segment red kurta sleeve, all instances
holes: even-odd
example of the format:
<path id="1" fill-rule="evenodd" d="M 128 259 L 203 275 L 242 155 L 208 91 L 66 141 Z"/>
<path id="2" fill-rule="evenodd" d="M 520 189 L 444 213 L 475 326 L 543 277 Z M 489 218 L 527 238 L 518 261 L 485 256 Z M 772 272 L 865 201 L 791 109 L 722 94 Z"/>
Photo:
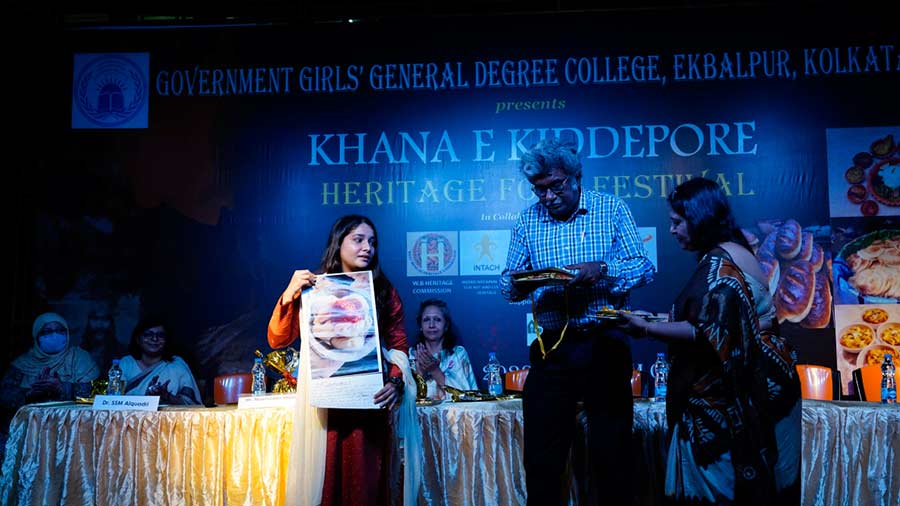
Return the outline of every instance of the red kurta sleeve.
<path id="1" fill-rule="evenodd" d="M 269 345 L 273 348 L 284 348 L 291 344 L 300 334 L 299 325 L 299 297 L 293 299 L 290 304 L 282 304 L 280 296 L 277 301 L 268 325 L 267 334 Z"/>
<path id="2" fill-rule="evenodd" d="M 408 345 L 405 327 L 402 302 L 396 289 L 392 288 L 390 298 L 386 306 L 380 310 L 386 311 L 383 321 L 381 339 L 387 348 L 399 350 L 406 354 L 408 349 Z M 402 377 L 402 373 L 396 365 L 391 364 L 389 375 L 392 377 Z"/>

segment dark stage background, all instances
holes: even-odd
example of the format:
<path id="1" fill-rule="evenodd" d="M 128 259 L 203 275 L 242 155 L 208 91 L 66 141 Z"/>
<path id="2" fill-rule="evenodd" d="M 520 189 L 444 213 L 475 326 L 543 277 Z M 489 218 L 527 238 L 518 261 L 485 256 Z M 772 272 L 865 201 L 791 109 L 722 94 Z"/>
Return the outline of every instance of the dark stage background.
<path id="1" fill-rule="evenodd" d="M 250 369 L 253 349 L 268 350 L 264 334 L 272 308 L 294 269 L 317 267 L 329 226 L 340 214 L 367 214 L 379 227 L 381 264 L 403 298 L 411 342 L 418 302 L 434 296 L 448 301 L 462 340 L 479 371 L 493 350 L 507 367 L 527 365 L 528 304 L 508 305 L 499 295 L 497 281 L 516 214 L 535 200 L 517 169 L 518 155 L 544 135 L 555 134 L 581 143 L 585 186 L 620 195 L 628 203 L 659 268 L 656 282 L 633 293 L 632 307 L 665 313 L 696 261 L 669 238 L 665 194 L 683 178 L 702 175 L 718 180 L 728 190 L 741 225 L 760 239 L 786 219 L 795 219 L 828 254 L 832 251 L 827 132 L 872 127 L 872 138 L 899 133 L 897 19 L 866 10 L 822 11 L 732 8 L 506 16 L 378 19 L 360 23 L 260 25 L 154 29 L 38 30 L 62 37 L 58 44 L 17 55 L 31 79 L 22 79 L 23 141 L 10 149 L 23 155 L 4 194 L 13 209 L 14 257 L 6 363 L 31 345 L 30 324 L 37 312 L 52 308 L 68 318 L 75 338 L 85 331 L 91 313 L 110 315 L 118 340 L 125 344 L 139 315 L 147 311 L 167 313 L 175 325 L 180 351 L 206 386 L 217 373 Z M 147 54 L 146 128 L 73 128 L 73 101 L 116 80 L 79 81 L 88 64 L 111 53 Z M 804 362 L 836 364 L 834 327 L 783 326 Z M 895 228 L 891 208 L 874 217 L 854 216 L 849 228 Z M 647 365 L 663 346 L 650 340 L 633 342 L 635 360 Z M 428 72 L 433 63 L 436 80 L 404 81 L 400 70 Z M 503 64 L 520 72 L 504 81 Z"/>

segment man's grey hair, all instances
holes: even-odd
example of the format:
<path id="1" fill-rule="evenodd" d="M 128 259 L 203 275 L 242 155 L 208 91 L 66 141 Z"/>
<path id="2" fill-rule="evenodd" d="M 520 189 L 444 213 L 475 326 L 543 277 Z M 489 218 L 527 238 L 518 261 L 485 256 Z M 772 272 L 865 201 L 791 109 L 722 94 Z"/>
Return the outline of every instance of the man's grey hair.
<path id="1" fill-rule="evenodd" d="M 527 152 L 523 154 L 520 163 L 520 169 L 524 176 L 530 181 L 550 174 L 553 168 L 558 167 L 566 174 L 580 180 L 582 173 L 582 165 L 578 157 L 576 145 L 570 142 L 564 142 L 554 137 L 548 137 L 538 142 Z"/>

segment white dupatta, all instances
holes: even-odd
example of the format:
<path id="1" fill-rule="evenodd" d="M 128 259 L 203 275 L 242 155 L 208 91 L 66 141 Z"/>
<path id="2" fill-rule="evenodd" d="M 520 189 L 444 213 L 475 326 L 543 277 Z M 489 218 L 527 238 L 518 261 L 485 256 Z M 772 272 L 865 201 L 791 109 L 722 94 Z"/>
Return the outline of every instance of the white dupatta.
<path id="1" fill-rule="evenodd" d="M 300 354 L 300 373 L 298 379 L 288 477 L 286 492 L 286 504 L 297 506 L 317 506 L 321 505 L 324 480 L 327 439 L 327 409 L 317 408 L 309 404 L 311 378 L 308 340 L 302 338 Z M 398 413 L 397 434 L 403 451 L 404 465 L 403 487 L 404 491 L 403 506 L 415 506 L 421 481 L 422 441 L 415 408 L 416 386 L 410 370 L 408 358 L 403 351 L 381 349 L 386 360 L 402 369 L 405 391 Z"/>

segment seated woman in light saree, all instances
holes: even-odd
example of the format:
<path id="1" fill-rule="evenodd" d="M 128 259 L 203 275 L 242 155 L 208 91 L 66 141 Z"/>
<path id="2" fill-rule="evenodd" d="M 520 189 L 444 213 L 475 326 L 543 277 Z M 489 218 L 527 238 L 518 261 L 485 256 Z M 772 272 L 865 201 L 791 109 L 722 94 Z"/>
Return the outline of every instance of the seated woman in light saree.
<path id="1" fill-rule="evenodd" d="M 187 363 L 181 358 L 173 354 L 171 337 L 167 331 L 168 327 L 160 318 L 150 317 L 140 321 L 134 330 L 129 347 L 130 354 L 120 359 L 120 365 L 126 382 L 125 391 L 126 395 L 159 395 L 161 404 L 180 405 L 194 405 L 202 403 L 200 391 Z"/>

